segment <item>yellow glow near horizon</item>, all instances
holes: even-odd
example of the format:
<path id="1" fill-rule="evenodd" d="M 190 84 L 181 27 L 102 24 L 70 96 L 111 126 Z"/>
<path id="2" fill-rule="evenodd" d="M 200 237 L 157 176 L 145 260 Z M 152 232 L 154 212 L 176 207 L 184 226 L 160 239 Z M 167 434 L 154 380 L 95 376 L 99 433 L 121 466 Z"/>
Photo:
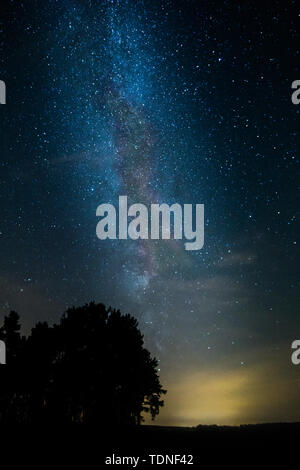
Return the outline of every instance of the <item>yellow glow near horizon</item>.
<path id="1" fill-rule="evenodd" d="M 161 410 L 158 418 L 153 422 L 147 418 L 146 424 L 170 425 L 179 426 L 194 426 L 202 424 L 237 425 L 241 424 L 277 421 L 293 421 L 300 420 L 300 411 L 299 406 L 300 398 L 297 393 L 300 383 L 300 377 L 298 371 L 287 366 L 283 373 L 281 369 L 277 369 L 265 363 L 257 366 L 247 367 L 242 367 L 232 370 L 194 372 L 177 374 L 177 380 L 166 384 L 168 391 L 165 400 L 165 405 Z"/>
<path id="2" fill-rule="evenodd" d="M 174 410 L 174 419 L 177 425 L 196 425 L 201 423 L 206 424 L 237 424 L 240 416 L 247 404 L 246 391 L 251 379 L 243 371 L 240 373 L 221 374 L 216 377 L 208 374 L 195 373 L 182 378 L 170 388 L 166 402 L 165 408 L 161 410 L 160 423 L 174 424 L 168 420 L 173 420 L 169 415 L 169 411 Z"/>

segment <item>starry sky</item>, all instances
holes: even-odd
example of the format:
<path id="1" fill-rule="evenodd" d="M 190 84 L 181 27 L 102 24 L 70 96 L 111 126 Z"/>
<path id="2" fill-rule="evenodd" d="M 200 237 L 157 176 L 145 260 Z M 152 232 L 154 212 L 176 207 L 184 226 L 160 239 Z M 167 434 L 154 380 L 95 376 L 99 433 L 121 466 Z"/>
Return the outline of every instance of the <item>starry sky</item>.
<path id="1" fill-rule="evenodd" d="M 1 77 L 7 88 L 7 105 L 1 105 L 0 153 L 0 321 L 12 308 L 20 314 L 25 334 L 37 320 L 55 323 L 67 307 L 96 300 L 137 316 L 147 347 L 159 360 L 161 383 L 169 390 L 157 423 L 170 425 L 229 424 L 300 420 L 300 368 L 291 364 L 291 342 L 300 337 L 299 298 L 299 255 L 296 234 L 299 186 L 299 107 L 291 103 L 291 83 L 299 78 L 299 8 L 294 1 L 255 2 L 175 0 L 31 0 L 25 1 L 1 1 Z M 205 244 L 200 251 L 186 251 L 181 240 L 99 240 L 96 236 L 96 207 L 103 203 L 118 204 L 118 195 L 127 195 L 133 203 L 205 204 Z"/>

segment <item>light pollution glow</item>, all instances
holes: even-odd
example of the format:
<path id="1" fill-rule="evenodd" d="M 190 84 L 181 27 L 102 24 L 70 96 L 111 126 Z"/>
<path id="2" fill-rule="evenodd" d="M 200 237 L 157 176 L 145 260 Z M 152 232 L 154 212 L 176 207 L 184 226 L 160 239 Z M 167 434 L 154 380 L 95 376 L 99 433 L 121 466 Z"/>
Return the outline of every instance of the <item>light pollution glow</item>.
<path id="1" fill-rule="evenodd" d="M 286 376 L 282 377 L 283 364 L 279 364 L 275 353 L 273 362 L 271 356 L 266 363 L 253 363 L 249 366 L 245 365 L 239 368 L 227 369 L 178 372 L 175 381 L 167 381 L 169 390 L 165 404 L 158 418 L 154 423 L 146 417 L 145 423 L 150 424 L 180 426 L 196 426 L 200 424 L 207 425 L 215 424 L 220 425 L 230 425 L 253 424 L 267 422 L 295 421 L 300 420 L 300 405 L 298 413 L 295 413 L 295 402 L 300 402 L 300 398 L 298 392 L 300 383 L 300 379 L 297 367 L 288 364 L 286 368 Z"/>

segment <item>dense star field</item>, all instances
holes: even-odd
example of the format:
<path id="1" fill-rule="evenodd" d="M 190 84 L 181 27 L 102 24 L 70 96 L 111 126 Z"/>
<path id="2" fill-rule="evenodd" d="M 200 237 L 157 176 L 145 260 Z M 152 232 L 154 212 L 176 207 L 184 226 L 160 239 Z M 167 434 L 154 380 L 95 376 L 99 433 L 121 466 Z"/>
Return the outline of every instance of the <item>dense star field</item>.
<path id="1" fill-rule="evenodd" d="M 236 424 L 250 422 L 300 420 L 300 370 L 291 363 L 291 342 L 300 337 L 299 287 L 296 228 L 299 187 L 299 110 L 291 101 L 291 83 L 299 78 L 299 11 L 295 1 L 256 2 L 176 1 L 31 0 L 1 3 L 1 78 L 7 86 L 7 104 L 1 106 L 0 207 L 0 321 L 12 308 L 20 314 L 26 334 L 37 320 L 55 322 L 67 307 L 95 300 L 136 316 L 148 349 L 159 359 L 162 385 L 169 390 L 158 420 L 158 424 L 193 425 L 200 423 Z M 127 195 L 131 203 L 205 204 L 205 243 L 200 251 L 186 251 L 182 240 L 99 240 L 96 236 L 96 207 L 104 202 L 118 205 L 119 195 Z"/>

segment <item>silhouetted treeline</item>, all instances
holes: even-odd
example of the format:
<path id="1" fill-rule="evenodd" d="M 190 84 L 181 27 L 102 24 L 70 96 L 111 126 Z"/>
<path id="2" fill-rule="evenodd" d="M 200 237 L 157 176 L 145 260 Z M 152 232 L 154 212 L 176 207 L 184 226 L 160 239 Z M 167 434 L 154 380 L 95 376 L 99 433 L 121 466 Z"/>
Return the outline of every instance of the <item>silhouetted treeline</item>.
<path id="1" fill-rule="evenodd" d="M 108 309 L 102 304 L 91 303 L 82 307 L 68 309 L 61 319 L 60 323 L 50 327 L 46 322 L 36 324 L 28 337 L 21 336 L 19 318 L 17 312 L 12 312 L 4 318 L 4 322 L 0 332 L 0 338 L 6 342 L 7 364 L 0 366 L 1 387 L 0 392 L 0 422 L 41 423 L 68 423 L 74 422 L 95 423 L 109 425 L 137 424 L 141 422 L 143 412 L 150 412 L 153 420 L 163 405 L 162 395 L 166 392 L 162 388 L 157 371 L 158 362 L 143 345 L 143 337 L 138 328 L 137 320 L 129 315 L 123 315 L 117 310 Z"/>

